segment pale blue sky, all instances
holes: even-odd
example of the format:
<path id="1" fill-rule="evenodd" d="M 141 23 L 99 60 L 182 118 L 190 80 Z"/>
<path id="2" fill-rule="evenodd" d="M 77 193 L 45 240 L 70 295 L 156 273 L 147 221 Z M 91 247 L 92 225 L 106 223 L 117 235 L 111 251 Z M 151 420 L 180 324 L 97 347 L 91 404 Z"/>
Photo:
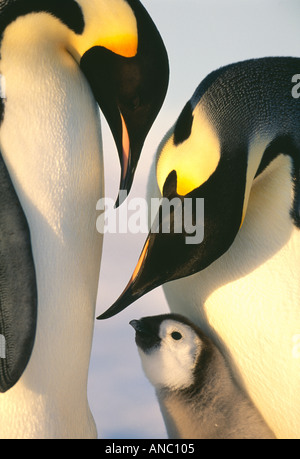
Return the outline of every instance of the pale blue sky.
<path id="1" fill-rule="evenodd" d="M 300 37 L 299 32 L 300 0 L 141 0 L 154 20 L 163 37 L 169 54 L 171 74 L 169 91 L 163 108 L 147 140 L 137 172 L 131 198 L 144 196 L 150 165 L 160 140 L 175 121 L 183 107 L 203 78 L 214 69 L 227 64 L 254 57 L 300 55 Z M 118 316 L 107 321 L 96 323 L 89 382 L 89 395 L 90 405 L 97 425 L 100 438 L 166 438 L 164 426 L 152 387 L 143 375 L 134 340 L 134 331 L 127 323 L 132 319 L 167 311 L 167 306 L 161 289 L 157 289 L 138 301 Z M 143 245 L 145 235 L 109 235 L 105 239 L 99 287 L 97 314 L 102 312 L 115 301 L 124 288 L 132 273 Z M 119 181 L 119 169 L 116 151 L 107 126 L 103 122 L 103 133 L 105 152 L 106 195 L 116 198 Z"/>

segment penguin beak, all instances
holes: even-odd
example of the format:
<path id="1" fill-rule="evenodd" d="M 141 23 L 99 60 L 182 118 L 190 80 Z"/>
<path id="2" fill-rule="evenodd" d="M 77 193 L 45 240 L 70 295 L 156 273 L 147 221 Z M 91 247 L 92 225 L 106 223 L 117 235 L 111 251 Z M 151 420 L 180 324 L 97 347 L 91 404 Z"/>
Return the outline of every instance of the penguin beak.
<path id="1" fill-rule="evenodd" d="M 144 246 L 133 274 L 126 288 L 116 302 L 105 312 L 96 319 L 101 320 L 110 318 L 119 313 L 147 293 L 171 279 L 172 275 L 170 271 L 170 265 L 172 268 L 172 255 L 174 264 L 176 263 L 176 255 L 180 249 L 180 239 L 182 239 L 183 234 L 164 234 L 162 230 L 164 223 L 163 217 L 161 218 L 160 208 Z M 176 194 L 177 180 L 177 176 L 174 170 L 167 179 L 164 189 L 164 196 L 171 200 Z M 171 227 L 174 223 L 174 209 L 170 216 L 171 220 Z M 174 251 L 174 243 L 178 248 Z"/>
<path id="2" fill-rule="evenodd" d="M 193 205 L 192 210 L 194 221 L 197 227 L 197 217 L 194 212 L 198 197 L 206 202 L 204 217 L 200 214 L 199 223 L 204 225 L 204 237 L 202 241 L 187 245 L 186 239 L 189 235 L 183 226 L 182 232 L 171 231 L 168 233 L 164 232 L 165 224 L 162 206 L 160 209 L 156 220 L 149 234 L 134 272 L 127 286 L 122 294 L 118 299 L 108 310 L 97 318 L 101 320 L 109 318 L 119 313 L 136 300 L 157 287 L 171 281 L 192 275 L 206 268 L 227 251 L 232 244 L 239 230 L 241 224 L 245 184 L 245 180 L 241 173 L 239 184 L 235 183 L 232 188 L 232 181 L 224 181 L 222 173 L 223 169 L 222 164 L 220 169 L 207 183 L 185 196 L 191 199 Z M 182 215 L 184 215 L 185 198 L 176 194 L 177 184 L 176 172 L 174 170 L 165 182 L 163 196 L 170 200 L 176 197 L 181 199 Z M 170 215 L 165 216 L 170 220 L 170 228 L 175 228 L 175 211 L 173 208 Z M 229 208 L 222 199 L 225 195 L 233 205 Z M 221 190 L 219 195 L 215 190 Z"/>
<path id="3" fill-rule="evenodd" d="M 165 222 L 164 218 L 161 214 L 162 206 L 157 215 L 144 246 L 133 274 L 127 286 L 122 294 L 116 302 L 104 313 L 97 318 L 100 320 L 107 319 L 112 317 L 120 312 L 147 293 L 166 282 L 171 281 L 174 274 L 172 270 L 178 261 L 177 256 L 180 258 L 180 253 L 185 251 L 185 245 L 184 234 L 179 234 L 175 233 L 169 234 L 164 234 L 163 229 Z M 175 196 L 177 183 L 177 177 L 175 171 L 169 177 L 164 188 L 164 196 L 171 200 Z M 171 228 L 174 223 L 174 208 L 170 215 L 166 215 L 165 218 L 171 218 Z"/>
<path id="4" fill-rule="evenodd" d="M 144 268 L 147 257 L 149 250 L 150 238 L 148 238 L 145 244 L 136 267 L 132 276 L 127 286 L 117 301 L 105 312 L 96 319 L 100 320 L 104 320 L 112 317 L 116 315 L 122 311 L 134 302 L 147 293 L 147 287 L 140 280 L 140 275 Z M 153 287 L 148 290 L 148 291 L 152 290 Z"/>
<path id="5" fill-rule="evenodd" d="M 96 46 L 87 51 L 81 59 L 80 66 L 88 80 L 95 98 L 109 125 L 117 147 L 121 168 L 121 174 L 119 191 L 124 190 L 117 198 L 116 206 L 120 205 L 130 191 L 139 159 L 144 143 L 149 131 L 161 108 L 167 92 L 169 77 L 169 64 L 166 50 L 160 35 L 150 17 L 142 5 L 138 2 L 132 2 L 138 28 L 138 47 L 136 55 L 132 57 L 125 57 L 100 46 Z"/>
<path id="6" fill-rule="evenodd" d="M 128 323 L 133 327 L 136 332 L 135 340 L 138 347 L 139 347 L 145 352 L 149 351 L 160 344 L 161 340 L 157 334 L 154 330 L 150 325 L 149 320 L 142 319 L 140 320 L 133 320 Z"/>
<path id="7" fill-rule="evenodd" d="M 185 250 L 185 242 L 182 234 L 154 234 L 150 232 L 143 249 L 133 274 L 129 282 L 121 295 L 111 307 L 96 319 L 103 320 L 111 318 L 121 312 L 133 303 L 149 292 L 165 283 L 178 278 L 183 277 L 187 274 L 181 274 L 177 267 L 178 260 L 180 261 L 181 255 Z M 189 274 L 194 274 L 191 270 Z"/>
<path id="8" fill-rule="evenodd" d="M 138 332 L 138 331 L 142 331 L 141 328 L 141 322 L 138 320 L 133 320 L 128 323 L 134 328 L 134 330 Z"/>

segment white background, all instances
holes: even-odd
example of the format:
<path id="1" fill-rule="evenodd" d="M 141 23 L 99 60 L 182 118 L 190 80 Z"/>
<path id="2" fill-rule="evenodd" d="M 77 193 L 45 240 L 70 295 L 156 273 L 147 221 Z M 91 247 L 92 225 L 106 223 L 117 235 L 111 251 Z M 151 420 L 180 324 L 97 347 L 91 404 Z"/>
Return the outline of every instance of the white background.
<path id="1" fill-rule="evenodd" d="M 185 104 L 201 81 L 207 74 L 221 66 L 254 57 L 277 56 L 300 56 L 300 0 L 141 0 L 157 26 L 164 40 L 169 56 L 171 72 L 169 91 L 164 105 L 147 139 L 137 171 L 134 185 L 130 198 L 145 196 L 148 173 L 157 147 L 166 132 L 176 120 Z M 152 387 L 143 375 L 134 340 L 134 330 L 127 324 L 132 319 L 166 312 L 168 308 L 161 288 L 148 294 L 116 317 L 106 321 L 96 323 L 89 379 L 89 401 L 98 428 L 99 438 L 111 439 L 166 438 L 166 433 Z M 103 313 L 120 295 L 130 278 L 144 243 L 147 234 L 108 234 L 105 238 L 96 315 Z M 115 199 L 117 195 L 120 172 L 116 150 L 108 126 L 103 121 L 103 132 L 105 160 L 106 195 Z"/>

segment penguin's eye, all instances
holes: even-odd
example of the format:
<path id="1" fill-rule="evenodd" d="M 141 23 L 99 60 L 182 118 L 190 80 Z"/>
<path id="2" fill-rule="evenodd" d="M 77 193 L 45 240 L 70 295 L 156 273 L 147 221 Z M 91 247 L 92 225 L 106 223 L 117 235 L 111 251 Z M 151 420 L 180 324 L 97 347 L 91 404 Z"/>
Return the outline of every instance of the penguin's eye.
<path id="1" fill-rule="evenodd" d="M 173 332 L 172 331 L 171 336 L 174 340 L 178 340 L 182 339 L 182 337 L 181 333 L 177 332 Z"/>

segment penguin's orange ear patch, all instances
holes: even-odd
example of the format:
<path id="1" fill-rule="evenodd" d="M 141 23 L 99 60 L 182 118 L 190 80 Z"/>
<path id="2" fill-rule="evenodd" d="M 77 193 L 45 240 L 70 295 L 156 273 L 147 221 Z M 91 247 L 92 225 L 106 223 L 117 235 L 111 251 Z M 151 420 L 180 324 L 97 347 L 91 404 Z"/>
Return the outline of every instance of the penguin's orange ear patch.
<path id="1" fill-rule="evenodd" d="M 133 57 L 137 54 L 138 44 L 138 39 L 136 35 L 125 34 L 127 35 L 116 35 L 108 37 L 102 38 L 100 43 L 95 43 L 94 47 L 95 46 L 100 46 L 104 47 L 113 52 L 124 57 L 128 58 Z"/>

